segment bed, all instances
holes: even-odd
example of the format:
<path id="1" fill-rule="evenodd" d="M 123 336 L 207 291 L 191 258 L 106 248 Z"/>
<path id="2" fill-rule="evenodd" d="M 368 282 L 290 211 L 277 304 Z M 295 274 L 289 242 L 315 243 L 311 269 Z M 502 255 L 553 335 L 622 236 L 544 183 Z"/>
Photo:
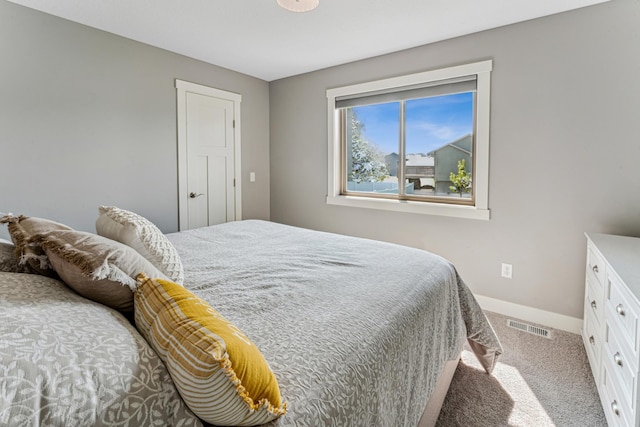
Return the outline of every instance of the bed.
<path id="1" fill-rule="evenodd" d="M 402 246 L 303 229 L 265 221 L 246 220 L 165 235 L 160 238 L 173 255 L 154 263 L 169 269 L 135 266 L 164 284 L 178 277 L 186 291 L 210 305 L 260 352 L 276 380 L 282 402 L 267 426 L 433 426 L 463 345 L 466 341 L 490 374 L 502 349 L 488 321 L 452 264 L 435 254 Z M 73 230 L 48 228 L 13 238 L 15 244 L 30 242 L 19 251 L 12 270 L 31 262 L 41 272 L 0 272 L 0 336 L 0 425 L 145 425 L 202 426 L 201 411 L 188 395 L 170 361 L 144 327 L 143 308 L 138 309 L 141 280 L 121 266 L 117 274 L 90 277 L 89 286 L 79 287 L 58 262 L 49 235 L 69 235 Z M 131 279 L 120 285 L 135 296 L 133 307 L 110 300 L 111 292 L 94 292 L 94 284 L 123 274 Z M 103 234 L 125 246 L 136 248 L 133 242 L 122 243 L 124 234 L 133 234 L 130 227 Z M 118 246 L 120 256 L 129 260 L 133 255 Z M 135 217 L 140 225 L 153 228 L 145 219 Z M 147 260 L 154 258 L 142 249 L 136 249 Z M 100 269 L 84 264 L 83 268 L 94 273 Z"/>

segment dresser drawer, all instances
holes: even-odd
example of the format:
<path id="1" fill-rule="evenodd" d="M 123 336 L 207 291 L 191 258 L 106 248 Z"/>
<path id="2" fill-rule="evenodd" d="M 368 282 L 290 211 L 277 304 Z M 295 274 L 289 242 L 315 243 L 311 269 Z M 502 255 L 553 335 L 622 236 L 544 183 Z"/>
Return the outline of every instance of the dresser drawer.
<path id="1" fill-rule="evenodd" d="M 598 382 L 600 373 L 598 369 L 600 365 L 600 359 L 602 343 L 601 337 L 597 328 L 594 327 L 593 316 L 587 315 L 584 320 L 583 327 L 583 337 L 584 343 L 594 378 L 596 383 Z"/>
<path id="2" fill-rule="evenodd" d="M 599 284 L 604 285 L 606 276 L 605 275 L 605 263 L 602 257 L 599 253 L 593 246 L 589 245 L 587 253 L 587 278 L 591 273 L 596 280 L 597 280 Z"/>
<path id="3" fill-rule="evenodd" d="M 611 328 L 616 330 L 618 341 L 627 343 L 630 348 L 634 359 L 638 359 L 638 308 L 634 299 L 629 292 L 620 282 L 616 275 L 612 274 L 608 274 L 606 310 L 606 318 L 610 319 L 609 324 Z"/>
<path id="4" fill-rule="evenodd" d="M 603 365 L 601 382 L 598 387 L 600 393 L 601 401 L 609 426 L 610 427 L 618 426 L 623 427 L 634 427 L 631 421 L 634 417 L 630 409 L 620 397 L 620 393 L 616 386 L 612 376 L 610 375 L 609 364 L 605 363 Z"/>
<path id="5" fill-rule="evenodd" d="M 585 315 L 593 318 L 595 322 L 594 327 L 599 331 L 603 331 L 604 319 L 604 294 L 601 289 L 598 289 L 598 285 L 594 286 L 593 285 L 594 280 L 587 277 L 585 289 L 585 304 L 584 311 Z"/>
<path id="6" fill-rule="evenodd" d="M 623 341 L 619 341 L 617 337 L 616 331 L 611 330 L 607 324 L 607 340 L 603 345 L 603 349 L 601 363 L 606 366 L 611 376 L 610 380 L 616 383 L 619 396 L 621 401 L 624 401 L 625 407 L 635 411 L 636 407 L 637 373 L 637 361 L 631 355 L 628 347 Z"/>

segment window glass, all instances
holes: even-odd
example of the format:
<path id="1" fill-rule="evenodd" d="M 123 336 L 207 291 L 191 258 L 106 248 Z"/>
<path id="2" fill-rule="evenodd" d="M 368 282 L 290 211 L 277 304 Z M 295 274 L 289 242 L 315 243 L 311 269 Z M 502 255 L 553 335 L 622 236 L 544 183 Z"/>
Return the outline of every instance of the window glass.
<path id="1" fill-rule="evenodd" d="M 347 192 L 357 192 L 387 194 L 398 194 L 397 162 L 400 103 L 387 103 L 346 108 L 346 115 L 346 188 Z"/>
<path id="2" fill-rule="evenodd" d="M 471 203 L 473 196 L 473 157 L 474 91 L 375 104 L 345 107 L 343 114 L 344 155 L 343 170 L 343 194 L 363 193 L 384 198 L 400 198 L 437 201 L 441 198 L 450 199 L 459 203 Z"/>
<path id="3" fill-rule="evenodd" d="M 406 134 L 405 179 L 414 185 L 413 194 L 426 197 L 460 197 L 471 200 L 473 194 L 472 189 L 473 152 L 474 92 L 461 93 L 406 101 Z"/>

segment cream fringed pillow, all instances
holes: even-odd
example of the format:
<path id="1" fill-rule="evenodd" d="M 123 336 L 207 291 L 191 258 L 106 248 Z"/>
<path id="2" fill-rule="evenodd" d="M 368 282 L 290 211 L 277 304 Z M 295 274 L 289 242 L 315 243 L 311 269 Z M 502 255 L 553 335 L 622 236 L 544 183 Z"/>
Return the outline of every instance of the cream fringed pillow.
<path id="1" fill-rule="evenodd" d="M 133 248 L 159 269 L 164 275 L 178 284 L 182 284 L 184 280 L 183 266 L 179 255 L 176 249 L 156 225 L 141 215 L 113 206 L 99 206 L 99 216 L 96 222 L 96 231 L 100 235 L 127 245 Z"/>
<path id="2" fill-rule="evenodd" d="M 53 221 L 47 219 L 34 217 L 6 215 L 0 219 L 0 223 L 6 223 L 12 240 L 15 246 L 15 255 L 19 260 L 19 265 L 27 265 L 32 272 L 43 275 L 55 277 L 55 273 L 52 268 L 46 255 L 39 245 L 31 242 L 32 238 L 40 234 L 55 230 L 71 230 L 71 228 L 63 224 Z"/>
<path id="3" fill-rule="evenodd" d="M 141 272 L 160 277 L 164 277 L 160 271 L 135 250 L 123 244 L 92 233 L 70 230 L 58 230 L 36 236 L 32 241 L 42 247 L 55 271 L 69 287 L 84 297 L 124 312 L 131 312 L 133 308 L 133 291 L 136 286 L 135 277 Z"/>
<path id="4" fill-rule="evenodd" d="M 223 317 L 205 301 L 175 283 L 159 279 L 150 279 L 144 275 L 140 275 L 134 297 L 136 327 L 151 345 L 163 361 L 183 399 L 192 411 L 203 420 L 214 425 L 235 426 L 252 426 L 266 423 L 286 413 L 286 403 L 282 403 L 278 384 L 274 374 L 260 351 L 251 340 L 234 325 Z"/>

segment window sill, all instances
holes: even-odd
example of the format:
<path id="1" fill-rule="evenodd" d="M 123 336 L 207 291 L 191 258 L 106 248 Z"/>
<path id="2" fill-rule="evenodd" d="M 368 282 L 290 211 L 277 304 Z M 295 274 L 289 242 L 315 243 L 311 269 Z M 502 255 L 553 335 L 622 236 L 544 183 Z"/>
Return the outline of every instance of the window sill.
<path id="1" fill-rule="evenodd" d="M 409 213 L 444 216 L 469 219 L 486 220 L 490 220 L 490 210 L 469 206 L 422 202 L 393 200 L 350 196 L 328 196 L 326 202 L 330 205 L 334 205 L 363 208 Z"/>

